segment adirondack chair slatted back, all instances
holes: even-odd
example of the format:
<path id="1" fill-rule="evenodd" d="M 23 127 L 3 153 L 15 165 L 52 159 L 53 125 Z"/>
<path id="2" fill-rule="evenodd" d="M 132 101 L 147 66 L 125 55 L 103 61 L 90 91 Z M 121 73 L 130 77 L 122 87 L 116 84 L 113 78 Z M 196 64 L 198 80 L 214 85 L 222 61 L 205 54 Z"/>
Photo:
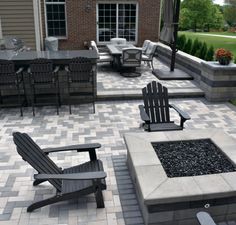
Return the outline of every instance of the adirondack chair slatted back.
<path id="1" fill-rule="evenodd" d="M 151 123 L 166 123 L 170 122 L 169 107 L 168 95 L 168 91 L 166 87 L 162 86 L 161 84 L 154 81 L 153 81 L 146 86 L 148 87 L 143 88 L 142 91 L 144 103 L 145 110 L 149 117 Z"/>
<path id="2" fill-rule="evenodd" d="M 13 133 L 13 140 L 17 147 L 17 152 L 22 156 L 23 160 L 27 161 L 38 173 L 53 174 L 60 174 L 62 173 L 61 169 L 57 167 L 57 166 L 42 150 L 27 134 L 18 132 L 14 132 L 16 133 Z M 61 181 L 56 179 L 50 179 L 49 182 L 59 191 L 61 191 Z"/>
<path id="3" fill-rule="evenodd" d="M 0 60 L 0 85 L 15 84 L 17 83 L 17 77 L 15 71 L 15 66 L 13 62 L 14 61 L 4 60 Z"/>
<path id="4" fill-rule="evenodd" d="M 69 81 L 72 82 L 90 82 L 92 74 L 92 69 L 93 67 L 90 59 L 83 57 L 78 57 L 72 59 L 69 64 L 69 72 L 70 70 L 69 77 Z"/>
<path id="5" fill-rule="evenodd" d="M 37 58 L 39 59 L 34 59 L 30 64 L 30 69 L 34 84 L 35 83 L 50 83 L 54 81 L 55 79 L 53 72 L 53 64 L 51 60 L 44 58 Z"/>

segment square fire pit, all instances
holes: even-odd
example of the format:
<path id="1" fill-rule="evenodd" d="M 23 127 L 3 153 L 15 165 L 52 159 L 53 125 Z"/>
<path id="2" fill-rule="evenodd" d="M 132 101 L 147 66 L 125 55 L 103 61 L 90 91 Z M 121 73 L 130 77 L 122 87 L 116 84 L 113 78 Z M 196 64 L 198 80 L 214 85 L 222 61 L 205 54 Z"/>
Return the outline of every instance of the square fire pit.
<path id="1" fill-rule="evenodd" d="M 135 185 L 138 199 L 143 215 L 146 224 L 165 225 L 199 225 L 196 219 L 196 213 L 203 210 L 210 212 L 216 221 L 222 221 L 236 219 L 236 169 L 235 165 L 236 159 L 236 140 L 225 133 L 216 129 L 207 129 L 203 130 L 179 131 L 147 133 L 129 133 L 124 136 L 128 152 L 127 155 L 127 161 L 133 181 Z"/>

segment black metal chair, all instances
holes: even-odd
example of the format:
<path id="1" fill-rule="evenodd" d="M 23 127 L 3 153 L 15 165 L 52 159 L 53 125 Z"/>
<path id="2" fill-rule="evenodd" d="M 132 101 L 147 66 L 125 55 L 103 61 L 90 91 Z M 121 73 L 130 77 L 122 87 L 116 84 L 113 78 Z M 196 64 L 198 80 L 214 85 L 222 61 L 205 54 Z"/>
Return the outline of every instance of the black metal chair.
<path id="1" fill-rule="evenodd" d="M 122 54 L 120 66 L 120 73 L 123 75 L 125 72 L 127 75 L 125 76 L 134 76 L 131 74 L 133 73 L 137 74 L 139 76 L 142 74 L 138 72 L 136 72 L 136 68 L 141 66 L 142 56 L 142 49 L 136 48 L 125 48 L 123 49 L 122 50 Z M 133 72 L 131 73 L 129 73 L 128 75 L 128 72 Z"/>
<path id="2" fill-rule="evenodd" d="M 27 102 L 26 98 L 25 87 L 23 77 L 23 68 L 19 68 L 16 72 L 15 67 L 15 66 L 13 61 L 5 60 L 0 60 L 0 102 L 2 106 L 18 106 L 20 107 L 20 113 L 22 117 L 23 115 L 23 107 Z M 4 102 L 4 97 L 10 96 L 12 96 L 7 94 L 5 95 L 4 96 L 2 92 L 10 92 L 8 91 L 13 90 L 17 92 L 17 105 L 15 103 L 11 104 L 5 103 L 7 104 L 2 103 Z M 23 98 L 22 100 L 22 96 L 23 94 Z"/>
<path id="3" fill-rule="evenodd" d="M 152 82 L 142 89 L 142 93 L 143 97 L 144 105 L 139 105 L 140 113 L 141 118 L 144 122 L 143 126 L 146 131 L 157 131 L 178 130 L 182 130 L 184 127 L 184 123 L 185 121 L 190 119 L 190 117 L 185 113 L 173 104 L 169 104 L 168 95 L 168 89 L 155 81 L 152 81 Z M 170 118 L 169 108 L 172 108 L 179 114 L 180 118 L 180 125 L 175 124 L 174 121 L 171 121 Z"/>
<path id="4" fill-rule="evenodd" d="M 78 57 L 80 58 L 74 58 L 70 61 L 69 66 L 66 66 L 65 69 L 67 71 L 68 85 L 69 106 L 69 111 L 71 115 L 71 97 L 76 96 L 76 97 L 81 96 L 86 97 L 86 101 L 88 102 L 90 97 L 93 105 L 93 111 L 95 114 L 95 102 L 96 94 L 94 88 L 94 72 L 92 63 L 90 59 L 82 57 Z"/>
<path id="5" fill-rule="evenodd" d="M 197 218 L 200 225 L 216 225 L 216 224 L 212 218 L 209 213 L 201 211 L 202 212 L 198 212 L 197 214 Z"/>
<path id="6" fill-rule="evenodd" d="M 28 213 L 34 210 L 57 202 L 76 198 L 93 193 L 95 194 L 96 202 L 98 208 L 104 208 L 104 204 L 102 190 L 106 190 L 106 181 L 105 183 L 106 174 L 104 171 L 102 161 L 97 159 L 95 150 L 101 147 L 101 145 L 97 143 L 91 144 L 75 145 L 63 147 L 42 149 L 25 133 L 15 132 L 12 137 L 17 148 L 17 151 L 25 161 L 26 161 L 39 173 L 34 176 L 35 180 L 33 184 L 37 185 L 43 182 L 47 181 L 56 188 L 57 191 L 56 195 L 50 198 L 33 203 L 27 209 Z M 65 169 L 60 168 L 49 158 L 48 154 L 54 152 L 74 151 L 81 152 L 88 152 L 91 160 L 82 164 Z"/>
<path id="7" fill-rule="evenodd" d="M 41 58 L 37 58 L 39 59 L 34 59 L 30 64 L 30 66 L 28 70 L 30 77 L 31 90 L 32 104 L 33 115 L 35 116 L 35 105 L 45 105 L 45 102 L 39 104 L 37 101 L 38 96 L 39 97 L 44 97 L 48 99 L 48 98 L 51 94 L 54 99 L 55 97 L 55 102 L 49 104 L 55 104 L 57 108 L 57 114 L 59 114 L 60 98 L 59 87 L 58 74 L 59 68 L 58 66 L 54 68 L 53 65 L 52 61 L 47 59 Z"/>

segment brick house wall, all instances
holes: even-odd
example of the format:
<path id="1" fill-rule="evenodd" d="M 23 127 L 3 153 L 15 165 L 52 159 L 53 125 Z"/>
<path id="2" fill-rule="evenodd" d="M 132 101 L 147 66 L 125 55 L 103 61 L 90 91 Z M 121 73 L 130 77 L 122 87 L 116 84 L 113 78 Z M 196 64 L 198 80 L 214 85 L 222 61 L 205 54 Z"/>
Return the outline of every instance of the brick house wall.
<path id="1" fill-rule="evenodd" d="M 86 9 L 87 1 L 85 0 L 66 0 L 67 24 L 67 39 L 59 40 L 59 49 L 64 50 L 62 49 L 71 50 L 84 49 L 84 42 L 87 41 L 96 40 L 96 31 L 97 27 L 96 22 L 96 8 L 97 0 L 89 0 L 91 7 L 89 11 L 84 10 Z M 158 41 L 159 33 L 160 9 L 161 0 L 137 0 L 139 5 L 138 18 L 138 39 L 137 45 L 140 47 L 145 39 L 149 39 L 153 41 Z M 45 38 L 46 34 L 45 27 L 45 17 L 44 0 L 41 0 L 42 10 L 43 37 Z M 102 1 L 105 2 L 120 2 L 118 1 L 111 0 L 109 1 Z M 126 1 L 129 2 L 129 0 Z"/>

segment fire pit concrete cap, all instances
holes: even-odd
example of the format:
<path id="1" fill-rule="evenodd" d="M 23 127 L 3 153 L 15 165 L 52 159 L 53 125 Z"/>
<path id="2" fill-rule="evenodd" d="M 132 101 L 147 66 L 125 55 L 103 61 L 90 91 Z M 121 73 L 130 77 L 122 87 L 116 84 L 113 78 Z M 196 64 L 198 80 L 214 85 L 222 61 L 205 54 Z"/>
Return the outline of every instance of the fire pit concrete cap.
<path id="1" fill-rule="evenodd" d="M 149 133 L 145 132 L 135 133 L 128 133 L 124 135 L 125 142 L 128 150 L 127 157 L 129 168 L 133 168 L 133 172 L 135 175 L 136 182 L 143 201 L 147 205 L 188 201 L 209 199 L 217 197 L 217 198 L 235 196 L 236 192 L 236 172 L 207 175 L 187 177 L 168 178 L 150 142 L 159 142 L 185 140 L 206 139 L 210 139 L 231 159 L 233 163 L 236 163 L 236 140 L 228 135 L 224 132 L 217 129 L 206 129 L 204 130 L 186 130 L 182 131 L 160 132 Z"/>

